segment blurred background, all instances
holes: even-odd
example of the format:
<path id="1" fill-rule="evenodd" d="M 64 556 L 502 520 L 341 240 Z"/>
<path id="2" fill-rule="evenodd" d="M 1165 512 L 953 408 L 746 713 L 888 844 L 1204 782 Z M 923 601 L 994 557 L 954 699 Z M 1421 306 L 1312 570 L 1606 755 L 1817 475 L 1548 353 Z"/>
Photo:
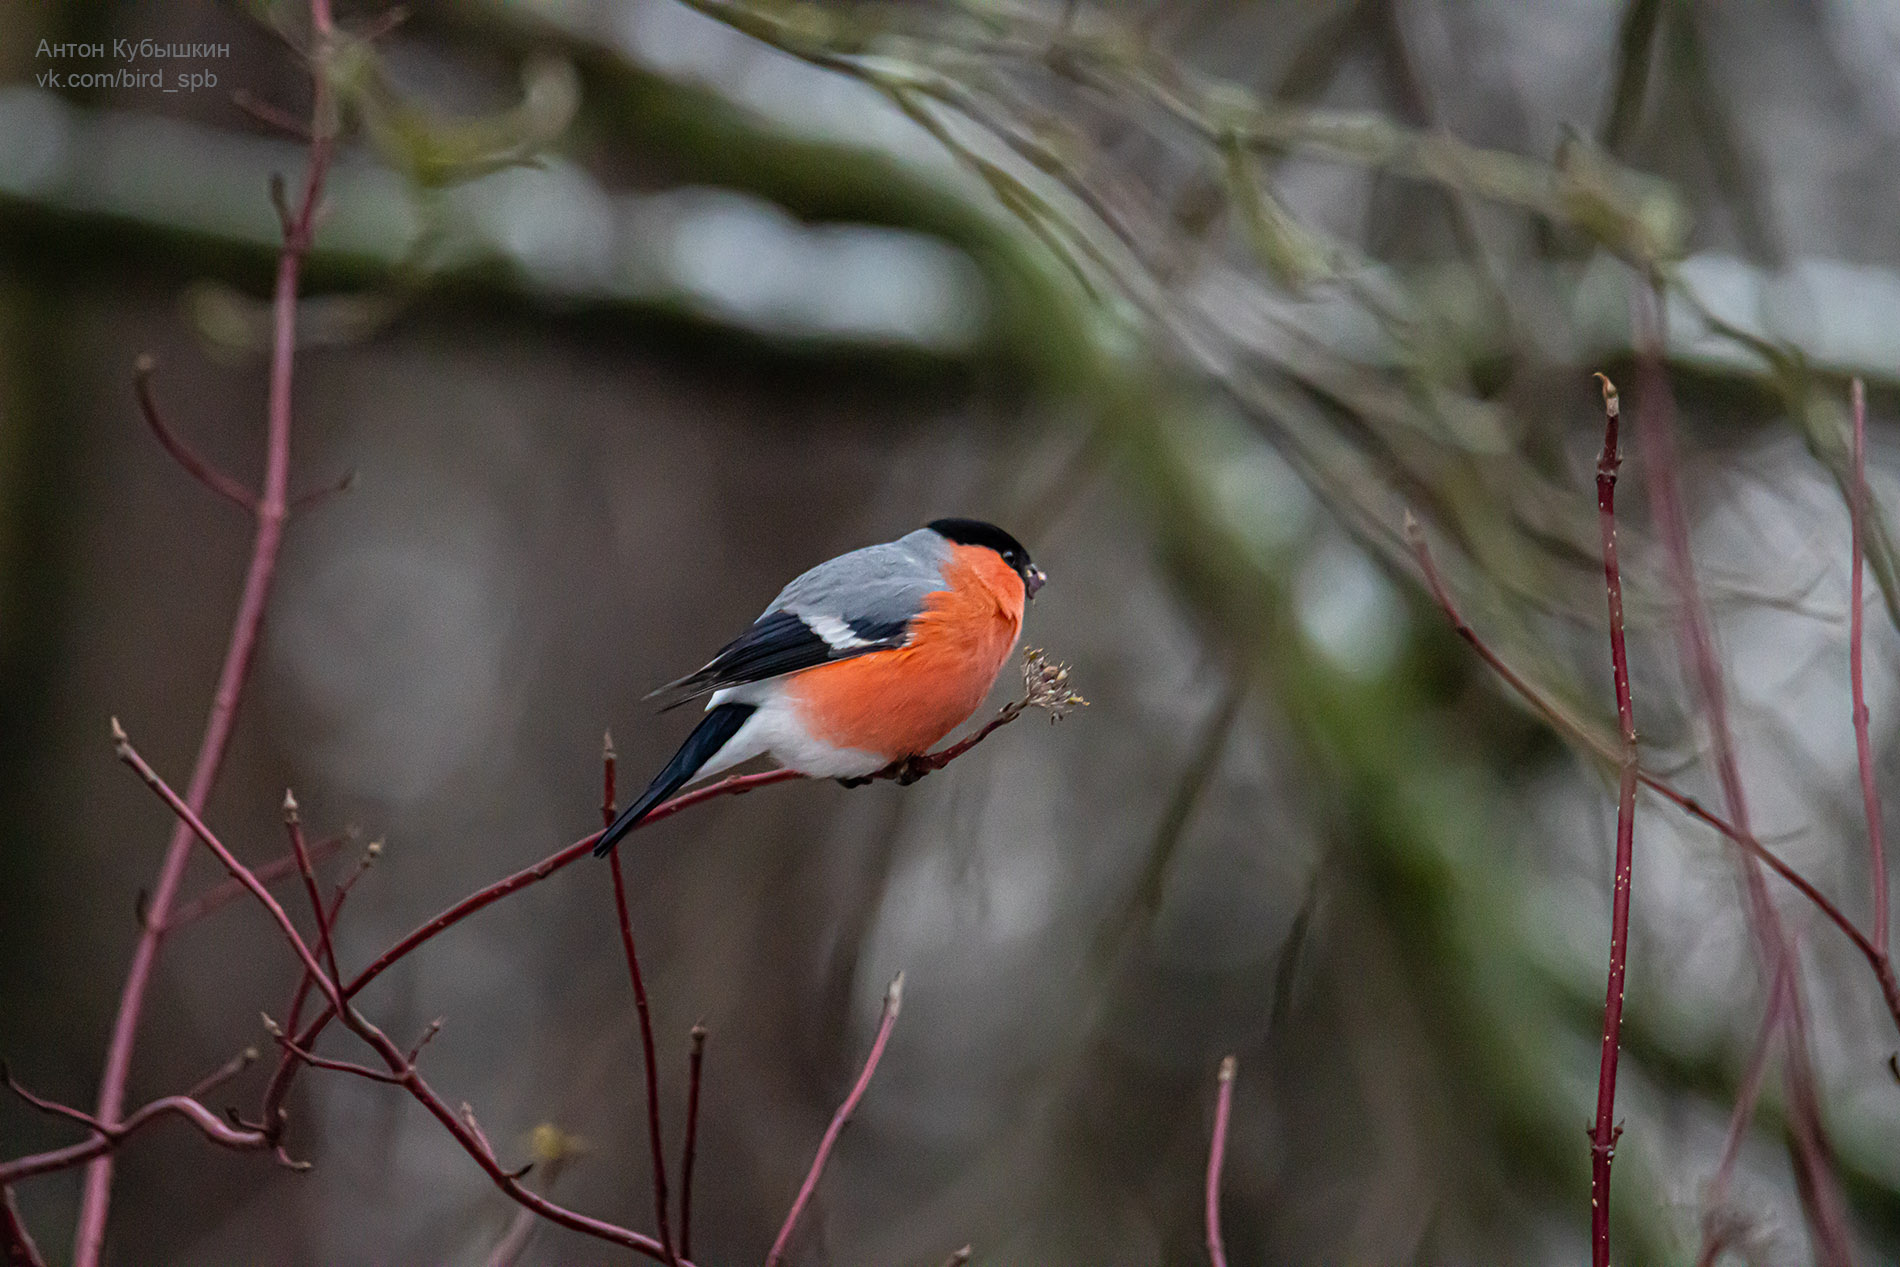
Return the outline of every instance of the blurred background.
<path id="1" fill-rule="evenodd" d="M 1003 523 L 1051 574 L 1025 636 L 1067 663 L 1092 706 L 1053 730 L 1033 715 L 917 787 L 782 786 L 659 824 L 625 852 L 660 1045 L 669 1151 L 681 1138 L 689 1027 L 711 1031 L 694 1218 L 698 1262 L 761 1259 L 902 968 L 907 1001 L 887 1058 L 826 1176 L 794 1261 L 934 1265 L 968 1241 L 978 1263 L 1092 1266 L 1203 1262 L 1200 1192 L 1219 1057 L 1240 1058 L 1224 1220 L 1235 1263 L 1576 1263 L 1587 1255 L 1589 1146 L 1608 933 L 1614 775 L 1500 690 L 1424 595 L 1398 529 L 1415 511 L 1472 623 L 1593 733 L 1615 733 L 1591 480 L 1603 422 L 1593 369 L 1633 385 L 1631 301 L 1660 277 L 1689 511 L 1759 833 L 1865 923 L 1869 892 L 1847 688 L 1846 378 L 1871 389 L 1869 692 L 1883 787 L 1895 771 L 1895 592 L 1885 512 L 1900 495 L 1900 4 L 1396 0 L 795 5 L 775 0 L 424 0 L 384 32 L 376 7 L 344 2 L 331 74 L 346 128 L 300 316 L 292 490 L 354 486 L 293 520 L 257 666 L 209 818 L 253 862 L 282 852 L 281 789 L 294 786 L 312 835 L 386 841 L 339 934 L 346 969 L 456 898 L 592 830 L 605 728 L 637 787 L 688 728 L 641 700 L 745 625 L 790 575 L 950 513 Z M 295 4 L 34 2 L 0 22 L 0 1052 L 37 1092 L 90 1106 L 125 966 L 171 823 L 106 742 L 111 714 L 181 787 L 195 751 L 250 545 L 247 519 L 179 471 L 138 419 L 130 367 L 148 351 L 171 423 L 217 463 L 254 481 L 262 453 L 275 172 L 301 174 L 304 148 L 233 97 L 309 117 L 308 19 Z M 1726 1198 L 1707 1194 L 1764 1004 L 1731 847 L 1657 800 L 1640 803 L 1614 1211 L 1619 1262 L 1692 1262 L 1708 1222 L 1734 1231 L 1726 1262 L 1810 1262 L 1779 1077 L 1771 1077 Z M 398 1040 L 445 1016 L 424 1068 L 514 1158 L 544 1122 L 585 1140 L 550 1190 L 564 1204 L 645 1229 L 651 1216 L 637 1048 L 605 869 L 584 862 L 462 924 L 393 970 L 363 1003 Z M 122 1151 L 107 1254 L 113 1263 L 479 1263 L 515 1212 L 427 1114 L 389 1086 L 307 1072 L 290 1106 L 298 1176 L 163 1125 Z M 1896 1038 L 1864 962 L 1780 884 L 1801 962 L 1824 1118 L 1860 1261 L 1900 1261 L 1900 1092 L 1885 1065 Z M 133 1069 L 131 1102 L 178 1090 L 262 1034 L 294 980 L 292 957 L 254 908 L 236 904 L 167 940 Z M 1621 499 L 1637 714 L 1649 764 L 1719 804 L 1671 630 L 1672 588 L 1634 449 Z M 20 1207 L 55 1262 L 68 1254 L 78 1171 L 21 1184 Z M 70 1127 L 0 1102 L 5 1156 L 69 1142 Z M 605 1262 L 626 1256 L 544 1224 L 522 1262 Z M 225 48 L 214 57 L 117 58 L 117 39 Z M 249 1110 L 263 1073 L 218 1094 Z M 194 858 L 188 895 L 220 878 Z"/>

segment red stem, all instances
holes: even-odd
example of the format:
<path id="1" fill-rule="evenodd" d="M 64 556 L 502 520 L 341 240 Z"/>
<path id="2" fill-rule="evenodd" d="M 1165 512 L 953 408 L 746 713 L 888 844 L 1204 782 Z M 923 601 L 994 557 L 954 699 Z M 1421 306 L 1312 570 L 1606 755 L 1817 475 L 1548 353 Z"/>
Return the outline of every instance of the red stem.
<path id="1" fill-rule="evenodd" d="M 19 1213 L 11 1187 L 0 1185 L 0 1262 L 7 1267 L 46 1267 L 45 1261 Z"/>
<path id="2" fill-rule="evenodd" d="M 1606 588 L 1615 696 L 1622 742 L 1613 887 L 1609 969 L 1607 976 L 1596 1117 L 1592 1137 L 1592 1169 L 1591 1214 L 1593 1267 L 1609 1267 L 1611 1168 L 1620 1130 L 1613 1118 L 1625 984 L 1632 877 L 1634 811 L 1639 774 L 1638 751 L 1625 638 L 1623 600 L 1616 539 L 1615 484 L 1621 459 L 1618 450 L 1619 401 L 1614 385 L 1600 374 L 1606 414 L 1604 444 L 1596 467 L 1598 510 Z"/>
<path id="3" fill-rule="evenodd" d="M 335 956 L 332 937 L 332 925 L 320 892 L 310 853 L 306 845 L 298 806 L 290 790 L 286 789 L 284 801 L 284 814 L 287 833 L 311 910 L 317 936 L 316 954 L 323 959 L 333 983 L 342 980 Z"/>
<path id="4" fill-rule="evenodd" d="M 1235 1056 L 1224 1057 L 1219 1068 L 1215 1114 L 1206 1170 L 1204 1211 L 1206 1243 L 1212 1267 L 1226 1267 L 1227 1262 L 1221 1225 L 1220 1192 L 1237 1066 Z"/>
<path id="5" fill-rule="evenodd" d="M 256 531 L 245 583 L 185 800 L 194 813 L 203 811 L 222 767 L 243 689 L 255 654 L 262 620 L 274 579 L 287 509 L 296 298 L 300 270 L 331 155 L 331 138 L 317 129 L 312 141 L 297 221 L 285 237 L 273 293 L 275 330 L 269 388 L 266 462 L 262 495 L 256 505 Z M 181 822 L 171 834 L 147 917 L 126 976 L 102 1072 L 95 1114 L 106 1123 L 116 1122 L 122 1112 L 139 1025 L 161 942 L 190 855 L 191 831 Z M 99 1267 L 110 1204 L 113 1162 L 108 1153 L 92 1163 L 87 1172 L 76 1228 L 73 1261 L 75 1267 Z M 313 21 L 320 42 L 329 39 L 330 27 L 328 0 L 312 0 Z M 323 116 L 325 87 L 321 72 L 315 77 L 316 117 Z"/>
<path id="6" fill-rule="evenodd" d="M 189 901 L 176 907 L 163 930 L 168 933 L 211 914 L 243 896 L 246 890 L 235 880 L 228 877 Z M 266 886 L 299 871 L 301 865 L 294 854 L 286 854 L 268 863 L 253 869 L 253 874 Z M 326 859 L 341 849 L 347 839 L 340 835 L 322 839 L 308 846 L 308 852 L 313 863 Z"/>
<path id="7" fill-rule="evenodd" d="M 254 515 L 258 508 L 258 497 L 234 478 L 214 467 L 194 451 L 165 421 L 153 395 L 150 381 L 156 365 L 149 354 L 140 356 L 135 363 L 134 380 L 135 394 L 143 417 L 161 445 L 180 466 L 209 490 Z"/>
<path id="8" fill-rule="evenodd" d="M 653 1193 L 660 1242 L 669 1262 L 677 1263 L 670 1226 L 668 1188 L 661 1126 L 656 1053 L 648 996 L 638 958 L 626 897 L 619 849 L 608 854 L 619 930 L 634 994 L 643 1061 Z M 609 733 L 603 743 L 603 797 L 601 807 L 603 829 L 611 825 L 616 815 L 616 756 Z"/>
<path id="9" fill-rule="evenodd" d="M 1872 905 L 1872 943 L 1883 956 L 1889 955 L 1889 895 L 1881 808 L 1876 786 L 1870 731 L 1870 716 L 1865 697 L 1863 667 L 1864 647 L 1864 565 L 1863 548 L 1866 498 L 1865 461 L 1866 404 L 1863 380 L 1854 378 L 1851 387 L 1854 436 L 1853 455 L 1853 480 L 1850 501 L 1851 547 L 1850 616 L 1850 665 L 1853 717 L 1860 780 L 1869 840 Z"/>
<path id="10" fill-rule="evenodd" d="M 696 1155 L 700 1096 L 704 1055 L 708 1032 L 703 1024 L 696 1024 L 691 1031 L 691 1049 L 689 1059 L 689 1078 L 684 1146 L 681 1166 L 680 1229 L 679 1253 L 685 1257 L 691 1257 L 692 1182 Z"/>
<path id="11" fill-rule="evenodd" d="M 800 1218 L 812 1196 L 831 1152 L 845 1125 L 865 1093 L 889 1039 L 901 1005 L 903 975 L 900 971 L 887 990 L 880 1023 L 861 1073 L 844 1101 L 834 1114 L 792 1205 L 768 1254 L 765 1267 L 778 1267 Z"/>

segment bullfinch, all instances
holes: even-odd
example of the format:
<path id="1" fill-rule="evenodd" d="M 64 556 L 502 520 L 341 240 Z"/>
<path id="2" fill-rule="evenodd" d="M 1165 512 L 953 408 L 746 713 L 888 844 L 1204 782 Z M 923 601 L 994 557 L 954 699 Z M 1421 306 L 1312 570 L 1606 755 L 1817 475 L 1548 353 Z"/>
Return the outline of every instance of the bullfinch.
<path id="1" fill-rule="evenodd" d="M 601 836 L 594 853 L 604 855 L 657 805 L 689 783 L 762 755 L 808 776 L 861 779 L 908 757 L 921 755 L 978 709 L 1018 640 L 1025 606 L 1047 579 L 1017 540 L 991 523 L 947 517 L 890 542 L 851 551 L 812 568 L 786 586 L 755 622 L 700 669 L 652 693 L 678 695 L 675 705 L 708 694 L 707 714 L 667 765 Z"/>

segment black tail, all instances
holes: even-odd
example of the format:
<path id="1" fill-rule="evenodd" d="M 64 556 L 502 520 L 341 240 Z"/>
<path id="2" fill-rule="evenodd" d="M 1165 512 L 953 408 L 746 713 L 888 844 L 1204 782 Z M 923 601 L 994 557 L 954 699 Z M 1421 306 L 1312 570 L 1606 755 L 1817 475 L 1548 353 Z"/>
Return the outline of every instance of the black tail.
<path id="1" fill-rule="evenodd" d="M 731 739 L 756 710 L 754 704 L 723 704 L 710 711 L 640 797 L 618 816 L 602 835 L 594 849 L 595 857 L 605 856 L 619 840 L 633 830 L 654 807 L 672 795 L 693 778 L 702 766 Z"/>

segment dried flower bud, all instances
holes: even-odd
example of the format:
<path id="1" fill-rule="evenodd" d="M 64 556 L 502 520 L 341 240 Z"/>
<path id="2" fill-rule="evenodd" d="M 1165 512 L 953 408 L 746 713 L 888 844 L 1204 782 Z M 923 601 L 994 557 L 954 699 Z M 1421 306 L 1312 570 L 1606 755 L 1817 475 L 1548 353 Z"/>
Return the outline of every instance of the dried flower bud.
<path id="1" fill-rule="evenodd" d="M 1088 701 L 1067 686 L 1070 673 L 1068 666 L 1047 659 L 1041 648 L 1026 648 L 1024 654 L 1023 678 L 1025 694 L 1023 702 L 1025 706 L 1043 709 L 1049 713 L 1052 723 L 1061 719 L 1076 707 L 1087 707 Z"/>

